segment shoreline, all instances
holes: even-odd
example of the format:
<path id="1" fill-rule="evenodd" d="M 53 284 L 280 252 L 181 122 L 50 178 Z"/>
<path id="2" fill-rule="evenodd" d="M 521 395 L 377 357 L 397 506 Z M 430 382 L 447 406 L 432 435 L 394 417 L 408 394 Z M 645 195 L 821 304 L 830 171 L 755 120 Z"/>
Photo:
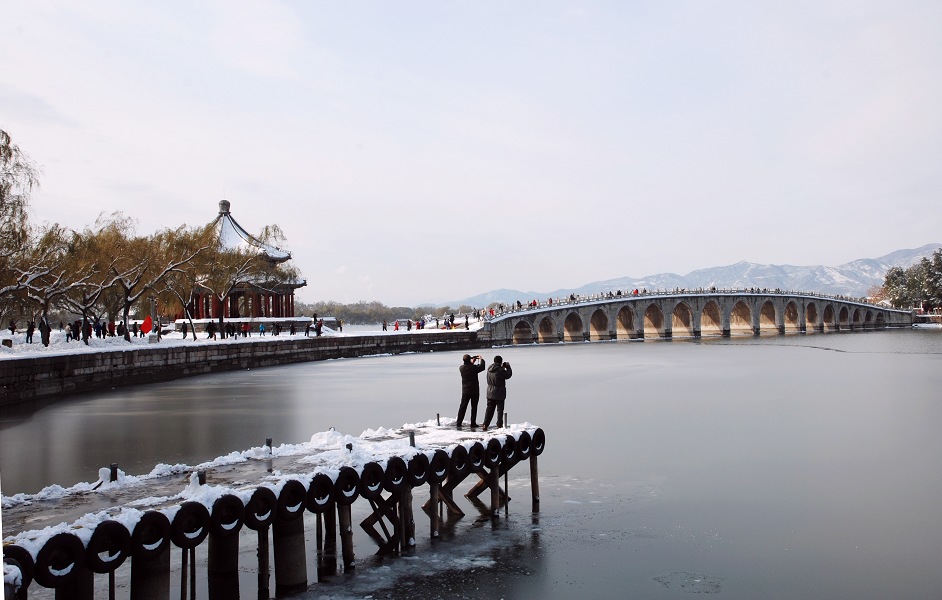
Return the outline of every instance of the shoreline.
<path id="1" fill-rule="evenodd" d="M 165 336 L 160 342 L 152 343 L 146 338 L 134 338 L 130 345 L 121 338 L 94 339 L 94 345 L 86 346 L 81 342 L 57 343 L 42 351 L 5 353 L 0 362 L 0 407 L 9 407 L 64 397 L 79 393 L 176 379 L 203 374 L 340 358 L 418 352 L 472 350 L 480 347 L 476 331 L 457 329 L 346 334 L 337 333 L 316 337 L 301 334 L 212 340 L 201 339 L 196 342 Z"/>

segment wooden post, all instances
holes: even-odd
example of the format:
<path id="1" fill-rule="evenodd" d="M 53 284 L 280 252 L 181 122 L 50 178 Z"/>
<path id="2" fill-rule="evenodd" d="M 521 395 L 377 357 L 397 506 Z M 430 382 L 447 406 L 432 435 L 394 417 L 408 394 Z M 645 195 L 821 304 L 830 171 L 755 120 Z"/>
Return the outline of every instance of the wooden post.
<path id="1" fill-rule="evenodd" d="M 269 527 L 263 527 L 258 530 L 258 545 L 257 554 L 259 566 L 258 577 L 258 600 L 268 600 L 270 596 L 269 588 L 270 580 L 269 549 Z"/>
<path id="2" fill-rule="evenodd" d="M 323 566 L 324 575 L 337 575 L 337 516 L 333 502 L 331 502 L 323 514 L 324 532 L 323 561 L 321 561 Z"/>
<path id="3" fill-rule="evenodd" d="M 352 505 L 348 505 L 341 506 L 339 504 L 337 507 L 340 530 L 341 546 L 344 572 L 348 572 L 355 567 L 355 557 L 353 549 L 352 510 Z"/>
<path id="4" fill-rule="evenodd" d="M 55 589 L 55 600 L 94 600 L 94 573 L 86 567 L 82 566 L 76 566 L 73 568 L 78 568 L 78 573 L 74 581 L 71 582 L 69 586 L 65 586 Z M 26 594 L 23 590 L 21 597 L 26 598 Z"/>
<path id="5" fill-rule="evenodd" d="M 131 561 L 130 600 L 156 600 L 169 598 L 170 592 L 170 544 L 167 542 L 165 549 L 153 556 L 134 556 Z"/>
<path id="6" fill-rule="evenodd" d="M 288 521 L 276 517 L 273 526 L 273 544 L 275 568 L 275 596 L 281 596 L 288 595 L 307 590 L 307 574 L 305 548 L 303 514 L 296 518 Z"/>
<path id="7" fill-rule="evenodd" d="M 499 508 L 500 491 L 499 476 L 499 469 L 496 464 L 488 473 L 487 477 L 489 486 L 491 491 L 491 501 L 490 510 L 492 515 L 497 515 Z"/>
<path id="8" fill-rule="evenodd" d="M 539 486 L 538 463 L 537 457 L 535 454 L 531 454 L 529 458 L 530 465 L 531 485 L 532 501 L 533 511 L 535 512 L 539 511 L 540 499 Z"/>
<path id="9" fill-rule="evenodd" d="M 405 486 L 400 493 L 399 512 L 400 533 L 399 540 L 401 553 L 413 550 L 415 546 L 415 529 L 414 520 L 412 512 L 412 494 L 411 487 Z"/>
<path id="10" fill-rule="evenodd" d="M 440 516 L 440 484 L 436 482 L 437 483 L 430 483 L 430 537 L 434 540 L 439 537 L 441 517 Z"/>
<path id="11" fill-rule="evenodd" d="M 220 599 L 225 600 L 232 598 L 239 598 L 239 533 L 218 535 L 211 532 L 209 536 L 207 575 L 208 579 L 208 596 L 210 600 Z"/>

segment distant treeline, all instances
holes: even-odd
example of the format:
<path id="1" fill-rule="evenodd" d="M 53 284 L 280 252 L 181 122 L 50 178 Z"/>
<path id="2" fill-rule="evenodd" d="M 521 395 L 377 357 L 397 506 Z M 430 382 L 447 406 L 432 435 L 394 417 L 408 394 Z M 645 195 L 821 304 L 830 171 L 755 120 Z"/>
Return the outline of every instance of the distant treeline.
<path id="1" fill-rule="evenodd" d="M 312 303 L 295 302 L 295 315 L 311 316 L 316 313 L 320 317 L 329 316 L 341 319 L 346 323 L 353 324 L 376 324 L 384 321 L 391 322 L 397 319 L 408 319 L 417 320 L 427 315 L 439 318 L 454 313 L 456 316 L 474 312 L 475 308 L 465 305 L 456 308 L 448 307 L 419 306 L 415 307 L 389 307 L 378 301 L 361 301 L 354 304 L 345 304 L 333 301 L 320 301 Z"/>

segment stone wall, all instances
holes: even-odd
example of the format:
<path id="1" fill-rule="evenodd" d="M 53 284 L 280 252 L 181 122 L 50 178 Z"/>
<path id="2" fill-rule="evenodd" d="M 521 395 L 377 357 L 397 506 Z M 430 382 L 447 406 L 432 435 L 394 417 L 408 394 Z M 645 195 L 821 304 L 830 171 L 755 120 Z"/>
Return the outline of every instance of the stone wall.
<path id="1" fill-rule="evenodd" d="M 476 332 L 454 331 L 442 334 L 417 333 L 409 334 L 293 338 L 275 341 L 243 342 L 228 344 L 202 344 L 190 346 L 156 346 L 135 349 L 0 360 L 0 407 L 63 395 L 144 383 L 177 379 L 181 377 L 224 371 L 330 359 L 382 354 L 397 354 L 407 352 L 462 351 L 478 347 Z"/>

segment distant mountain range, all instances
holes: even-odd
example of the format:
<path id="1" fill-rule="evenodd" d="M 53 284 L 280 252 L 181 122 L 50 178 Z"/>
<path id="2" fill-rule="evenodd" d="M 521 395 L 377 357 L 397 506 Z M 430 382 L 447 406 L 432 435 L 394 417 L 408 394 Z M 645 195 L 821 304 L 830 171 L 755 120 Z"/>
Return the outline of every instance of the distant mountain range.
<path id="1" fill-rule="evenodd" d="M 837 266 L 803 266 L 758 264 L 742 261 L 732 265 L 697 270 L 683 276 L 671 273 L 663 273 L 640 278 L 626 277 L 590 283 L 576 288 L 540 292 L 499 289 L 440 305 L 457 307 L 462 304 L 482 308 L 493 302 L 506 303 L 567 296 L 571 294 L 586 295 L 611 291 L 640 289 L 657 290 L 709 288 L 746 288 L 753 287 L 813 292 L 854 297 L 864 297 L 872 286 L 883 284 L 887 270 L 896 266 L 907 268 L 942 247 L 938 242 L 913 249 L 899 250 L 878 258 L 857 260 Z"/>

